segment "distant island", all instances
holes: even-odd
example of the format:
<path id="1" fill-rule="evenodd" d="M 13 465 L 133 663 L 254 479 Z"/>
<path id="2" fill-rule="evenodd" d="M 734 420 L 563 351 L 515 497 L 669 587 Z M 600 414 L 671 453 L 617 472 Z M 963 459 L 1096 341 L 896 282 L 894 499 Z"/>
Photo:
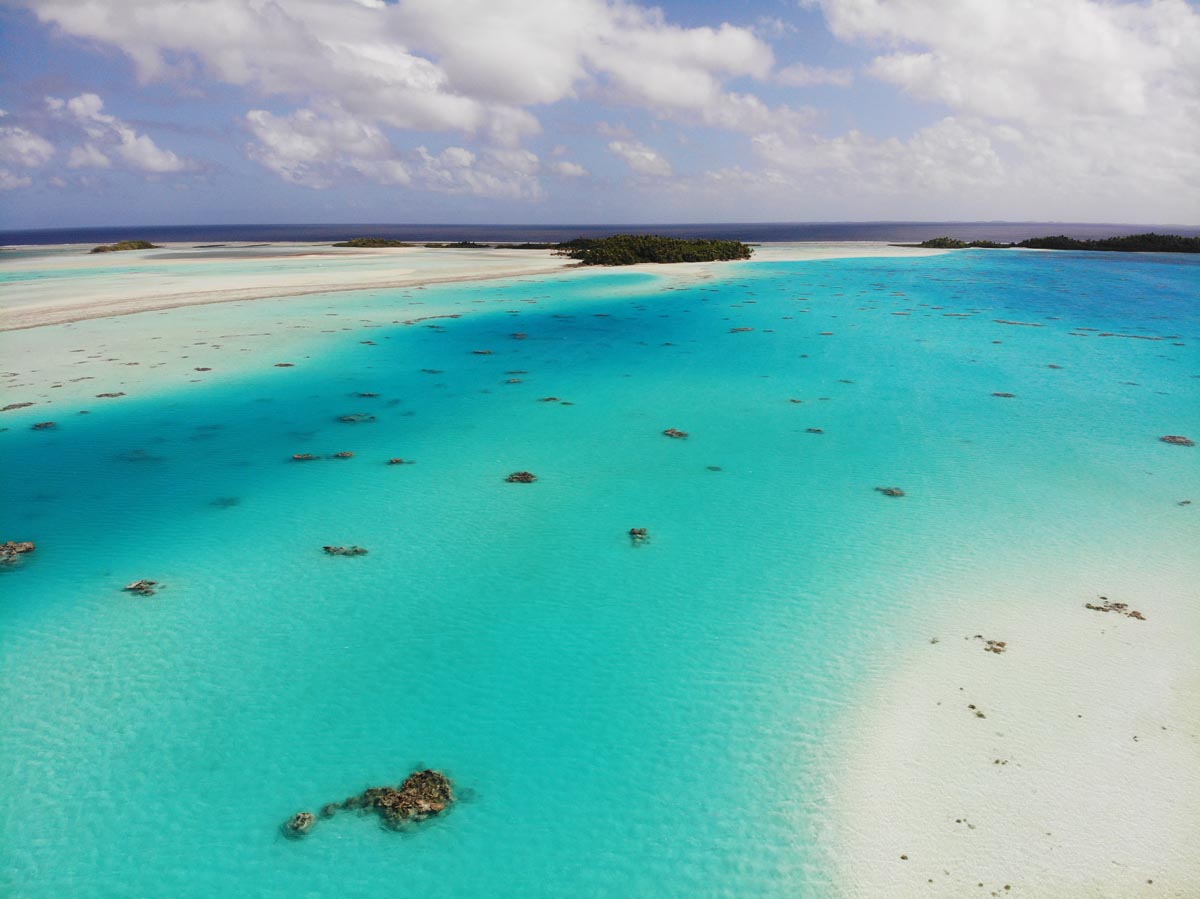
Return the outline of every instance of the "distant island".
<path id="1" fill-rule="evenodd" d="M 342 242 L 335 243 L 331 246 L 338 247 L 365 248 L 400 248 L 411 247 L 412 244 L 397 240 L 381 238 L 367 237 L 356 237 Z"/>
<path id="2" fill-rule="evenodd" d="M 559 244 L 558 253 L 580 261 L 584 265 L 630 265 L 640 263 L 672 263 L 738 260 L 749 259 L 753 250 L 741 241 L 725 240 L 684 239 L 650 235 L 621 234 L 602 238 L 580 238 Z"/>
<path id="3" fill-rule="evenodd" d="M 127 240 L 111 244 L 96 246 L 89 253 L 101 253 L 148 249 L 159 248 L 159 246 L 143 240 Z"/>
<path id="4" fill-rule="evenodd" d="M 1015 243 L 1002 244 L 989 241 L 966 241 L 946 236 L 930 239 L 918 244 L 900 245 L 939 249 L 963 249 L 972 248 L 995 249 L 1018 248 L 1053 250 L 1065 250 L 1139 252 L 1200 253 L 1200 237 L 1191 237 L 1146 233 L 1093 240 L 1079 240 L 1062 235 L 1032 238 Z"/>

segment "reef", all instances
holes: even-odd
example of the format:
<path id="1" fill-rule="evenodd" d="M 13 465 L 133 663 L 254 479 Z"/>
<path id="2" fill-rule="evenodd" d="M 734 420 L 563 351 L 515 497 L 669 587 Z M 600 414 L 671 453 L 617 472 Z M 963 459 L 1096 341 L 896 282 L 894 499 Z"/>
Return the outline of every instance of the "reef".
<path id="1" fill-rule="evenodd" d="M 141 579 L 124 586 L 122 590 L 142 596 L 152 596 L 160 586 L 159 582 L 153 580 Z"/>
<path id="2" fill-rule="evenodd" d="M 35 551 L 36 546 L 33 542 L 23 541 L 8 541 L 0 545 L 0 565 L 14 565 L 20 562 L 22 555 Z"/>
<path id="3" fill-rule="evenodd" d="M 896 497 L 901 497 L 905 496 L 905 492 L 900 487 L 874 487 L 875 490 L 887 496 Z"/>
<path id="4" fill-rule="evenodd" d="M 822 434 L 824 433 L 823 429 L 815 427 L 810 427 L 806 429 L 806 433 L 817 434 Z"/>
<path id="5" fill-rule="evenodd" d="M 341 546 L 327 545 L 322 547 L 323 551 L 327 554 L 331 555 L 348 556 L 359 556 L 368 554 L 368 549 L 356 545 L 348 546 Z"/>
<path id="6" fill-rule="evenodd" d="M 376 812 L 388 828 L 397 829 L 411 822 L 419 822 L 443 813 L 455 800 L 452 782 L 442 772 L 427 769 L 411 773 L 398 787 L 386 786 L 370 787 L 361 794 L 350 797 L 339 803 L 327 803 L 321 810 L 321 818 L 331 818 L 340 810 L 359 810 L 363 812 Z M 282 826 L 284 834 L 290 837 L 301 837 L 310 832 L 317 822 L 316 816 L 309 812 L 302 811 L 291 817 Z"/>
<path id="7" fill-rule="evenodd" d="M 647 529 L 634 527 L 629 529 L 628 533 L 632 544 L 636 546 L 644 543 L 648 543 L 650 539 L 649 534 Z"/>
<path id="8" fill-rule="evenodd" d="M 528 471 L 518 471 L 510 474 L 504 479 L 510 483 L 532 483 L 537 480 L 536 476 L 532 473 Z"/>
<path id="9" fill-rule="evenodd" d="M 35 404 L 32 402 L 18 402 L 10 404 L 4 406 L 0 411 L 8 411 L 28 407 Z"/>
<path id="10" fill-rule="evenodd" d="M 408 464 L 405 459 L 399 457 L 395 457 L 388 460 L 387 465 L 399 465 Z"/>
<path id="11" fill-rule="evenodd" d="M 993 392 L 991 396 L 1002 398 L 1015 398 L 1015 394 L 1008 392 Z"/>
<path id="12" fill-rule="evenodd" d="M 298 453 L 291 456 L 292 460 L 297 461 L 310 461 L 318 459 L 319 457 L 310 453 Z"/>
<path id="13" fill-rule="evenodd" d="M 95 396 L 98 398 L 114 398 L 121 397 L 127 395 L 123 392 L 108 392 L 104 393 L 98 394 Z"/>
<path id="14" fill-rule="evenodd" d="M 1173 445 L 1186 446 L 1193 446 L 1195 445 L 1194 441 L 1184 436 L 1178 435 L 1167 435 L 1160 437 L 1160 441 Z"/>
<path id="15" fill-rule="evenodd" d="M 365 413 L 354 413 L 340 416 L 337 420 L 343 423 L 366 423 L 376 421 L 376 416 Z"/>
<path id="16" fill-rule="evenodd" d="M 316 823 L 316 818 L 311 812 L 299 812 L 290 818 L 283 826 L 284 834 L 294 838 L 303 836 L 310 832 Z"/>
<path id="17" fill-rule="evenodd" d="M 1145 620 L 1145 617 L 1139 610 L 1130 610 L 1127 603 L 1110 601 L 1106 596 L 1097 597 L 1102 601 L 1102 605 L 1090 603 L 1085 603 L 1085 608 L 1096 611 L 1103 612 L 1115 612 L 1126 617 L 1133 618 L 1139 620 Z"/>
<path id="18" fill-rule="evenodd" d="M 48 430 L 57 428 L 57 422 L 51 421 L 46 421 L 42 422 L 38 422 L 31 426 L 33 430 Z"/>
<path id="19" fill-rule="evenodd" d="M 350 451 L 340 451 L 332 454 L 332 458 L 341 459 L 345 459 L 354 457 L 354 453 Z"/>
<path id="20" fill-rule="evenodd" d="M 688 437 L 688 433 L 674 428 L 669 428 L 661 432 L 667 437 L 675 439 L 682 439 Z"/>
<path id="21" fill-rule="evenodd" d="M 996 654 L 1001 654 L 1005 652 L 1007 647 L 1006 641 L 998 641 L 984 638 L 981 634 L 976 634 L 973 639 L 979 640 L 984 642 L 984 651 Z"/>

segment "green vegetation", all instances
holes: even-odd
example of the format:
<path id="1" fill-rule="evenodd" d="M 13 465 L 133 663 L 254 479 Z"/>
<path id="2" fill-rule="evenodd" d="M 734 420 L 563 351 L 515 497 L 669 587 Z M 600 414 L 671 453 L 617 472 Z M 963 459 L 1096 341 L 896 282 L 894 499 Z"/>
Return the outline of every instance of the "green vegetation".
<path id="1" fill-rule="evenodd" d="M 650 235 L 621 234 L 597 239 L 579 238 L 559 245 L 559 253 L 579 261 L 584 265 L 628 265 L 640 263 L 674 263 L 749 259 L 752 251 L 749 246 L 738 241 L 724 240 L 684 239 Z"/>
<path id="2" fill-rule="evenodd" d="M 148 249 L 159 248 L 158 246 L 143 240 L 128 240 L 106 245 L 101 245 L 93 248 L 89 253 L 101 253 L 123 251 Z"/>
<path id="3" fill-rule="evenodd" d="M 982 248 L 986 249 L 1023 248 L 1057 250 L 1196 253 L 1200 252 L 1200 237 L 1185 237 L 1177 235 L 1160 235 L 1153 232 L 1094 240 L 1078 240 L 1063 235 L 1033 238 L 1016 243 L 1002 244 L 989 241 L 966 241 L 946 236 L 931 239 L 915 245 L 901 245 L 925 248 L 951 249 Z"/>
<path id="4" fill-rule="evenodd" d="M 1177 235 L 1162 235 L 1154 233 L 1146 233 L 1094 240 L 1076 240 L 1062 235 L 1030 239 L 1020 242 L 1016 246 L 1024 248 L 1045 249 L 1134 252 L 1155 252 L 1196 253 L 1200 252 L 1200 237 L 1185 237 Z"/>
<path id="5" fill-rule="evenodd" d="M 507 249 L 528 250 L 536 250 L 557 249 L 562 245 L 555 243 L 548 243 L 526 242 L 526 243 L 506 245 L 501 245 L 501 248 Z"/>
<path id="6" fill-rule="evenodd" d="M 490 245 L 469 241 L 459 241 L 450 243 L 427 243 L 423 246 L 427 248 L 449 248 L 472 249 L 489 249 Z"/>
<path id="7" fill-rule="evenodd" d="M 413 246 L 402 241 L 390 239 L 369 237 L 357 237 L 345 241 L 333 244 L 334 247 L 371 248 L 401 248 Z"/>

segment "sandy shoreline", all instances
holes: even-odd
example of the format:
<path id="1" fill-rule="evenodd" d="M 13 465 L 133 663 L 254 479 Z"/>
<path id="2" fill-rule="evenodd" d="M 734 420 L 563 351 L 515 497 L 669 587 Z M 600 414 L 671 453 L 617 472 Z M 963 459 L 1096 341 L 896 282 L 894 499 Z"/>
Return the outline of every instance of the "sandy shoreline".
<path id="1" fill-rule="evenodd" d="M 72 251 L 51 257 L 7 259 L 0 253 L 0 271 L 15 276 L 53 268 L 80 276 L 71 278 L 8 281 L 0 309 L 0 332 L 207 304 L 289 297 L 355 290 L 400 288 L 451 282 L 541 275 L 580 268 L 575 262 L 547 251 L 495 249 L 483 250 L 443 250 L 417 247 L 398 250 L 333 250 L 322 246 L 319 252 L 303 252 L 309 245 L 279 245 L 279 254 L 264 252 L 253 257 L 253 263 L 278 263 L 281 269 L 297 267 L 288 263 L 314 263 L 321 272 L 308 265 L 301 282 L 294 271 L 270 271 L 198 278 L 182 276 L 177 270 L 191 262 L 208 262 L 205 252 L 185 244 L 165 244 L 160 259 L 151 251 L 91 255 L 83 247 L 59 248 Z M 946 251 L 899 248 L 876 242 L 848 242 L 831 244 L 773 244 L 756 246 L 755 261 L 795 261 L 873 256 L 933 256 Z M 668 266 L 642 265 L 626 268 L 687 279 L 707 276 L 716 264 L 700 263 Z M 94 270 L 104 281 L 78 296 L 73 290 Z M 104 269 L 132 264 L 144 269 L 131 276 L 109 274 Z M 205 289 L 195 289 L 199 280 Z"/>
<path id="2" fill-rule="evenodd" d="M 836 817 L 832 842 L 840 894 L 847 899 L 906 897 L 1020 896 L 1041 899 L 1120 899 L 1143 896 L 1189 899 L 1200 894 L 1200 668 L 1194 644 L 1200 629 L 1195 550 L 1184 545 L 1147 559 L 1144 547 L 1114 551 L 1108 558 L 1036 564 L 1025 578 L 982 572 L 975 597 L 967 593 L 970 575 L 913 605 L 918 622 L 880 669 L 845 722 L 829 788 Z M 1084 603 L 1101 604 L 1098 594 L 1131 604 L 1146 620 L 1089 610 Z M 986 651 L 987 639 L 1006 642 L 1002 655 Z M 937 609 L 943 617 L 919 621 Z"/>

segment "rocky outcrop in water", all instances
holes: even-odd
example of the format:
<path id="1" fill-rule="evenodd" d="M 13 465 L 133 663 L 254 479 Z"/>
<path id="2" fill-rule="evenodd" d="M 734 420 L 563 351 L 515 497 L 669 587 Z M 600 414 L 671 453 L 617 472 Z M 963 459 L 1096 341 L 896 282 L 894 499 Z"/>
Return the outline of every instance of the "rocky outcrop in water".
<path id="1" fill-rule="evenodd" d="M 316 823 L 316 818 L 311 812 L 299 812 L 292 817 L 283 825 L 283 829 L 286 835 L 293 838 L 301 837 L 309 833 Z"/>
<path id="2" fill-rule="evenodd" d="M 1160 441 L 1169 444 L 1183 446 L 1193 446 L 1195 445 L 1194 441 L 1184 436 L 1178 435 L 1167 435 L 1160 437 Z"/>
<path id="3" fill-rule="evenodd" d="M 348 546 L 341 546 L 327 545 L 322 547 L 324 552 L 330 555 L 349 556 L 359 556 L 368 554 L 368 549 L 356 545 Z"/>
<path id="4" fill-rule="evenodd" d="M 156 590 L 160 585 L 157 581 L 145 579 L 141 579 L 124 586 L 122 590 L 142 596 L 151 596 L 155 594 Z"/>
<path id="5" fill-rule="evenodd" d="M 537 480 L 536 475 L 527 471 L 516 471 L 507 476 L 505 480 L 510 483 L 532 483 Z"/>
<path id="6" fill-rule="evenodd" d="M 53 421 L 46 421 L 42 422 L 38 422 L 31 426 L 33 430 L 48 430 L 57 428 L 57 423 Z"/>
<path id="7" fill-rule="evenodd" d="M 20 562 L 23 555 L 32 552 L 36 549 L 36 545 L 32 542 L 26 541 L 8 541 L 0 545 L 0 565 L 14 565 Z"/>
<path id="8" fill-rule="evenodd" d="M 675 439 L 682 439 L 688 437 L 688 433 L 684 431 L 674 428 L 669 428 L 661 432 L 667 437 Z"/>
<path id="9" fill-rule="evenodd" d="M 875 490 L 887 496 L 894 497 L 901 497 L 905 496 L 905 492 L 900 487 L 876 487 Z"/>
<path id="10" fill-rule="evenodd" d="M 354 413 L 345 415 L 338 416 L 338 421 L 344 423 L 367 423 L 376 421 L 376 416 L 365 413 Z"/>
<path id="11" fill-rule="evenodd" d="M 650 539 L 647 528 L 630 528 L 628 533 L 632 544 L 636 546 L 641 544 L 648 543 Z"/>
<path id="12" fill-rule="evenodd" d="M 411 822 L 419 822 L 442 813 L 455 801 L 452 783 L 442 772 L 427 769 L 411 773 L 398 787 L 387 786 L 370 787 L 361 794 L 347 798 L 342 803 L 329 803 L 321 808 L 321 818 L 330 818 L 343 809 L 377 813 L 388 827 L 395 829 Z M 301 837 L 310 832 L 317 822 L 316 816 L 305 811 L 292 816 L 283 826 L 284 834 L 290 837 Z"/>
<path id="13" fill-rule="evenodd" d="M 1126 617 L 1132 618 L 1145 621 L 1145 617 L 1139 610 L 1130 610 L 1127 603 L 1110 601 L 1106 596 L 1098 596 L 1102 604 L 1085 603 L 1085 608 L 1096 611 L 1103 612 L 1115 612 Z"/>

